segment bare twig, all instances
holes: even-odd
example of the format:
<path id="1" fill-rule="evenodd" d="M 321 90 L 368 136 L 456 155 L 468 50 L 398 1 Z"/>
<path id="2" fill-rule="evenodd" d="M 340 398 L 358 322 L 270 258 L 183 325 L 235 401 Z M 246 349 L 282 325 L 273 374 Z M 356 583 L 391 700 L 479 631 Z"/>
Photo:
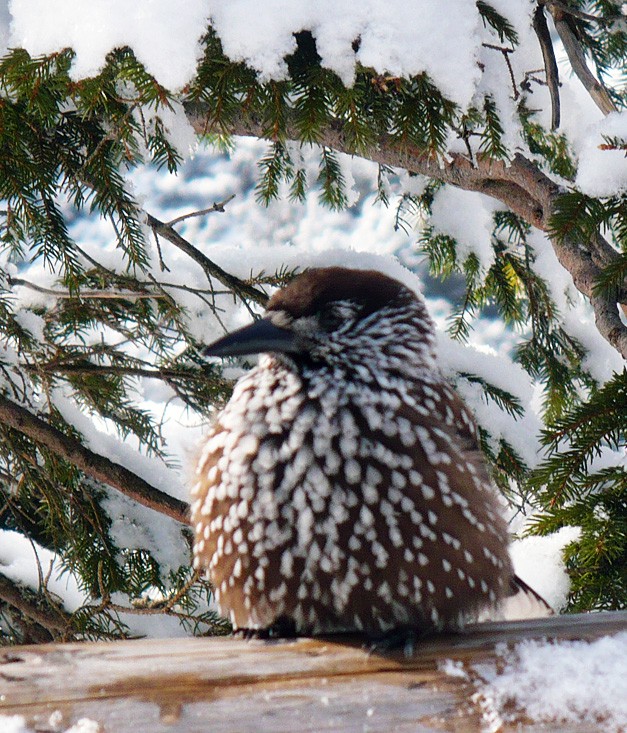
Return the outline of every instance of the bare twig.
<path id="1" fill-rule="evenodd" d="M 190 218 L 203 216 L 209 214 L 217 212 L 224 213 L 226 205 L 235 198 L 236 194 L 232 194 L 220 202 L 215 202 L 211 207 L 182 215 L 166 223 L 166 226 L 172 226 L 180 222 Z"/>
<path id="2" fill-rule="evenodd" d="M 152 286 L 159 288 L 162 292 L 165 288 L 178 289 L 191 293 L 203 299 L 204 302 L 208 302 L 204 296 L 227 295 L 233 292 L 230 290 L 222 290 L 197 288 L 179 283 L 158 280 L 149 274 L 148 275 L 150 282 L 140 280 L 136 277 L 132 278 L 133 283 L 142 288 L 148 289 Z M 110 277 L 110 278 L 124 282 L 128 280 L 127 276 L 120 275 L 114 271 L 109 269 L 86 252 L 77 245 L 75 246 L 85 259 L 97 269 Z M 219 310 L 214 301 L 210 307 L 214 310 Z M 170 271 L 165 265 L 162 269 Z M 158 238 L 155 232 L 155 237 L 158 242 Z"/>
<path id="3" fill-rule="evenodd" d="M 141 504 L 184 524 L 188 524 L 188 504 L 157 489 L 139 476 L 123 466 L 88 449 L 77 440 L 65 434 L 19 405 L 0 395 L 0 420 L 5 427 L 13 428 L 45 446 L 77 467 L 87 475 L 117 490 Z"/>
<path id="4" fill-rule="evenodd" d="M 543 5 L 538 5 L 534 12 L 533 19 L 533 27 L 538 39 L 542 52 L 546 77 L 546 82 L 550 93 L 552 109 L 551 124 L 551 129 L 555 130 L 559 127 L 560 119 L 559 78 L 559 73 L 552 43 L 544 12 Z"/>
<path id="5" fill-rule="evenodd" d="M 615 105 L 604 85 L 594 76 L 588 67 L 582 47 L 573 30 L 564 15 L 564 10 L 555 3 L 547 3 L 547 7 L 551 13 L 558 34 L 563 44 L 574 72 L 590 95 L 599 109 L 606 115 L 617 110 Z"/>
<path id="6" fill-rule="evenodd" d="M 209 278 L 214 277 L 238 296 L 244 301 L 250 300 L 264 306 L 268 300 L 268 296 L 260 290 L 251 286 L 242 280 L 226 272 L 185 239 L 169 224 L 162 222 L 148 213 L 146 219 L 147 224 L 159 235 L 180 249 L 199 264 Z"/>
<path id="7" fill-rule="evenodd" d="M 57 290 L 43 287 L 25 279 L 8 276 L 7 283 L 12 286 L 22 286 L 37 292 L 53 296 L 60 299 L 76 299 L 80 300 L 91 299 L 109 299 L 122 300 L 161 298 L 165 295 L 158 293 L 129 291 L 125 292 L 106 290 L 81 290 L 74 293 L 63 290 Z"/>
<path id="8" fill-rule="evenodd" d="M 154 237 L 158 255 L 160 268 L 162 272 L 166 271 L 171 272 L 170 268 L 166 264 L 163 258 L 161 247 L 161 243 L 159 238 L 157 234 L 153 230 L 153 235 Z"/>
<path id="9" fill-rule="evenodd" d="M 514 49 L 493 44 L 487 43 L 483 43 L 482 46 L 493 50 L 500 51 L 504 57 L 508 69 L 513 90 L 514 100 L 518 100 L 520 95 L 516 83 L 515 77 L 509 56 L 509 54 L 513 53 Z"/>

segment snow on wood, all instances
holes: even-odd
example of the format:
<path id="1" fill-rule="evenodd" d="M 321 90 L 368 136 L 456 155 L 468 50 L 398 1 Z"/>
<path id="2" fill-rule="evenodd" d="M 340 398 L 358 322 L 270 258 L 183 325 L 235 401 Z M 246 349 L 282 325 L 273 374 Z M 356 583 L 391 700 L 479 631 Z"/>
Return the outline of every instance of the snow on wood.
<path id="1" fill-rule="evenodd" d="M 263 642 L 225 638 L 142 640 L 7 648 L 0 656 L 0 730 L 15 733 L 38 731 L 173 733 L 193 731 L 363 731 L 493 731 L 544 731 L 576 733 L 625 730 L 626 720 L 620 720 L 621 681 L 627 679 L 627 670 L 612 665 L 611 658 L 627 659 L 627 611 L 475 626 L 463 634 L 424 641 L 409 659 L 400 652 L 368 655 L 357 640 L 348 638 Z M 570 641 L 581 640 L 582 668 L 589 667 L 599 693 L 593 710 L 576 710 L 576 717 L 564 718 L 559 698 L 553 700 L 554 717 L 538 720 L 532 705 L 523 709 L 498 681 L 509 670 L 519 648 L 533 639 L 539 648 L 555 643 L 554 649 L 578 649 Z M 567 691 L 564 668 L 556 665 L 552 677 Z M 589 658 L 601 638 L 606 644 L 595 664 Z"/>

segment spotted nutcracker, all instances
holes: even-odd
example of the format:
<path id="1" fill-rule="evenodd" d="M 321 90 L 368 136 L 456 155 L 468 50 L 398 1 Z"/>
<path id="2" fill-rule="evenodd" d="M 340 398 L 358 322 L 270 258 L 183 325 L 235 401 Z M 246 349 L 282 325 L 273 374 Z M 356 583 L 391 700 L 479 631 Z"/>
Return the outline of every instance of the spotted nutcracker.
<path id="1" fill-rule="evenodd" d="M 508 529 L 477 444 L 477 429 L 469 411 L 438 369 L 433 326 L 422 301 L 402 283 L 376 272 L 332 267 L 308 270 L 270 298 L 265 317 L 221 339 L 207 349 L 208 355 L 227 356 L 262 353 L 257 366 L 241 378 L 202 446 L 196 468 L 192 513 L 195 530 L 194 565 L 208 570 L 220 612 L 230 618 L 234 628 L 273 635 L 360 632 L 373 638 L 404 631 L 417 634 L 458 627 L 467 619 L 497 605 L 511 592 L 513 572 L 508 553 Z"/>

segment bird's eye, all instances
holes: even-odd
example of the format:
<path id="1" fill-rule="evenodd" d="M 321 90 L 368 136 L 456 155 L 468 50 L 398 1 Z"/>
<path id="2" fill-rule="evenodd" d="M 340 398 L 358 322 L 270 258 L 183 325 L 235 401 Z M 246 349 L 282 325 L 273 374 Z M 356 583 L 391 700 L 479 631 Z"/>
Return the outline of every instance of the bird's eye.
<path id="1" fill-rule="evenodd" d="M 331 308 L 327 308 L 319 313 L 319 322 L 322 329 L 328 332 L 335 330 L 340 324 L 342 319 L 338 317 L 337 312 Z"/>
<path id="2" fill-rule="evenodd" d="M 351 302 L 339 303 L 330 304 L 319 313 L 319 321 L 321 326 L 325 331 L 329 332 L 337 330 L 343 326 L 355 320 L 360 309 L 358 304 Z"/>

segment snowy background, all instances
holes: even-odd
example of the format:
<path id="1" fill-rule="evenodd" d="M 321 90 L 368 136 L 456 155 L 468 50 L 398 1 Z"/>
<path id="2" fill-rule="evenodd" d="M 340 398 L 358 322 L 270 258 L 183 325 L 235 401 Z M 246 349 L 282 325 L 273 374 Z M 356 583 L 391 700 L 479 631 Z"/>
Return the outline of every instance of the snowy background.
<path id="1" fill-rule="evenodd" d="M 305 27 L 313 30 L 322 62 L 350 85 L 356 60 L 394 75 L 409 75 L 426 70 L 443 92 L 463 107 L 490 90 L 502 111 L 509 149 L 523 149 L 502 55 L 480 45 L 494 39 L 483 26 L 471 0 L 448 0 L 446 13 L 455 19 L 458 36 L 453 40 L 442 32 L 442 1 L 433 0 L 378 2 L 374 0 L 266 1 L 260 14 L 258 0 L 186 0 L 185 4 L 163 0 L 13 0 L 0 2 L 0 56 L 7 47 L 22 47 L 37 55 L 72 46 L 77 53 L 71 74 L 77 79 L 97 73 L 110 49 L 128 44 L 158 81 L 172 89 L 182 88 L 192 77 L 201 50 L 200 39 L 209 18 L 222 39 L 225 53 L 258 69 L 261 80 L 285 75 L 284 56 L 294 50 L 293 32 Z M 182 115 L 169 116 L 171 138 L 188 160 L 176 177 L 144 167 L 129 175 L 129 185 L 146 210 L 165 221 L 236 194 L 224 213 L 186 221 L 180 233 L 227 271 L 243 278 L 264 269 L 337 263 L 383 270 L 422 290 L 438 327 L 444 370 L 470 369 L 516 394 L 528 410 L 523 427 L 504 415 L 490 428 L 509 439 L 531 465 L 537 461 L 538 387 L 508 358 L 519 335 L 506 331 L 499 320 L 481 319 L 466 348 L 450 341 L 443 333 L 455 294 L 427 278 L 416 253 L 417 231 L 394 230 L 394 209 L 375 203 L 376 166 L 363 161 L 341 157 L 351 204 L 347 211 L 333 212 L 321 206 L 314 192 L 303 205 L 281 200 L 264 209 L 255 202 L 256 162 L 266 149 L 263 143 L 241 139 L 231 154 L 195 148 L 193 133 Z M 183 468 L 206 426 L 182 408 L 164 384 L 146 381 L 138 389 L 138 401 L 164 418 L 164 435 L 179 469 L 137 455 L 135 444 L 122 445 L 106 434 L 106 425 L 94 425 L 78 411 L 67 394 L 54 397 L 66 418 L 84 430 L 91 447 L 124 464 L 169 493 L 188 500 Z M 578 187 L 593 196 L 627 189 L 627 166 L 622 151 L 601 150 L 602 135 L 627 135 L 627 113 L 613 113 L 604 119 L 576 79 L 572 79 L 562 53 L 560 60 L 563 129 L 579 159 Z M 553 296 L 567 319 L 569 330 L 590 348 L 589 365 L 601 382 L 623 366 L 618 356 L 598 334 L 589 313 L 545 237 L 534 234 L 539 267 L 549 276 Z M 463 252 L 476 254 L 485 268 L 490 264 L 489 234 L 495 201 L 479 195 L 445 188 L 434 204 L 433 226 L 458 238 Z M 563 604 L 569 587 L 560 558 L 560 549 L 575 536 L 567 529 L 554 536 L 514 541 L 512 552 L 517 572 L 558 610 Z M 131 532 L 129 516 L 150 527 L 139 506 L 132 509 L 113 491 L 110 502 L 124 508 L 126 520 L 113 527 L 120 542 L 161 548 L 160 562 L 175 568 L 187 553 L 168 519 L 153 524 L 153 536 L 141 538 Z M 0 534 L 0 570 L 8 577 L 38 588 L 39 577 L 33 553 L 37 549 L 42 567 L 54 566 L 55 557 L 16 534 L 2 530 Z M 531 1 L 491 0 L 494 7 L 511 19 L 522 40 L 512 60 L 517 77 L 542 65 L 539 47 L 530 27 Z M 101 221 L 80 216 L 72 220 L 71 235 L 105 264 L 120 265 L 112 231 Z M 179 252 L 163 248 L 171 282 L 204 287 L 204 274 Z M 220 324 L 203 309 L 198 299 L 189 297 L 190 325 L 207 343 L 222 332 Z M 72 579 L 52 571 L 50 585 L 71 612 L 85 602 Z M 134 632 L 158 635 L 182 633 L 170 618 L 126 619 Z M 244 309 L 227 306 L 221 320 L 226 329 L 241 325 L 250 318 Z M 54 276 L 36 264 L 27 275 L 42 285 L 54 286 Z M 480 420 L 489 418 L 479 393 L 463 394 Z M 545 88 L 536 87 L 534 100 L 548 122 L 550 109 Z M 396 194 L 424 183 L 401 175 L 394 183 Z M 25 306 L 44 296 L 25 290 L 17 294 Z M 483 697 L 498 709 L 499 686 Z M 512 531 L 521 531 L 525 517 L 512 516 Z M 362 40 L 357 56 L 350 45 L 358 35 Z M 462 149 L 461 141 L 451 140 L 451 149 Z M 619 639 L 627 651 L 627 638 Z"/>

